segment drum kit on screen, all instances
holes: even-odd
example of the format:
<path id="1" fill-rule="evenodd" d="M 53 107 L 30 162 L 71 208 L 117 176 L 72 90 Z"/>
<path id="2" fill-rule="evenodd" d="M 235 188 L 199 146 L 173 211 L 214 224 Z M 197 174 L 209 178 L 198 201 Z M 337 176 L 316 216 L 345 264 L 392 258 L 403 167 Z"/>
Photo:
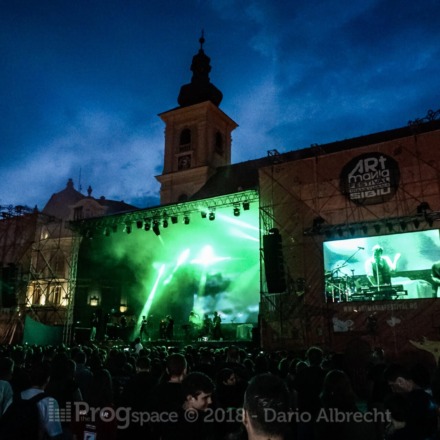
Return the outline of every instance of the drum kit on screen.
<path id="1" fill-rule="evenodd" d="M 356 293 L 356 289 L 354 273 L 353 269 L 348 270 L 343 268 L 346 266 L 342 266 L 330 271 L 325 272 L 325 288 L 327 301 L 332 302 L 342 302 L 349 301 L 351 295 Z"/>

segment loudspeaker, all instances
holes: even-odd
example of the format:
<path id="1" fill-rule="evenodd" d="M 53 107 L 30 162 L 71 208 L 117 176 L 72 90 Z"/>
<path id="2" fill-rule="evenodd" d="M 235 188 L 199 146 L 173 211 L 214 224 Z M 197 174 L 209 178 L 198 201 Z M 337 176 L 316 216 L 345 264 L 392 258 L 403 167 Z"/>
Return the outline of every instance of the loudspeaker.
<path id="1" fill-rule="evenodd" d="M 268 293 L 278 293 L 286 291 L 286 285 L 282 245 L 282 238 L 277 229 L 272 229 L 269 234 L 263 236 L 263 241 L 264 263 L 267 287 Z"/>

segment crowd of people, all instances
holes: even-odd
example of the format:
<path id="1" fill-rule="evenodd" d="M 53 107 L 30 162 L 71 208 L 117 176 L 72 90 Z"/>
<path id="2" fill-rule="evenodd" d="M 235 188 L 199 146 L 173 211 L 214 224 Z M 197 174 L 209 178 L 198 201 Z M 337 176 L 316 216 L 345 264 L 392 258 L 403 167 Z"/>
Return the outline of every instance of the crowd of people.
<path id="1" fill-rule="evenodd" d="M 159 345 L 144 348 L 137 337 L 136 343 L 128 346 L 105 346 L 92 343 L 72 346 L 0 346 L 0 439 L 7 439 L 6 430 L 19 396 L 23 400 L 36 399 L 40 417 L 40 431 L 49 439 L 184 439 L 205 440 L 268 439 L 319 440 L 323 439 L 414 440 L 438 439 L 438 404 L 440 400 L 440 372 L 415 364 L 411 370 L 399 364 L 388 363 L 381 349 L 374 350 L 364 368 L 366 386 L 360 396 L 356 375 L 348 368 L 343 355 L 324 352 L 320 347 L 312 347 L 300 354 L 287 351 L 264 352 L 256 348 L 201 346 L 168 347 Z"/>

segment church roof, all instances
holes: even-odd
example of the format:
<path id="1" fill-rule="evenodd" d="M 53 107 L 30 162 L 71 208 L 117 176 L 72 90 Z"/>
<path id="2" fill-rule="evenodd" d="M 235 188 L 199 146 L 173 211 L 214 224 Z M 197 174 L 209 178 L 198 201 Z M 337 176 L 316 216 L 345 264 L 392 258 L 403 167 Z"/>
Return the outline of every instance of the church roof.
<path id="1" fill-rule="evenodd" d="M 59 192 L 53 194 L 49 200 L 46 204 L 42 211 L 45 214 L 59 218 L 68 218 L 70 211 L 70 206 L 75 204 L 86 197 L 74 188 L 73 180 L 70 178 L 67 183 L 66 188 Z"/>
<path id="2" fill-rule="evenodd" d="M 244 190 L 257 189 L 259 184 L 258 173 L 259 168 L 290 161 L 299 160 L 326 154 L 336 153 L 341 151 L 354 149 L 390 141 L 401 138 L 424 133 L 440 129 L 440 120 L 435 120 L 420 124 L 413 124 L 403 127 L 349 139 L 309 147 L 280 154 L 274 150 L 270 151 L 266 157 L 222 167 L 218 168 L 215 173 L 205 184 L 201 189 L 190 198 L 191 201 L 230 194 Z"/>

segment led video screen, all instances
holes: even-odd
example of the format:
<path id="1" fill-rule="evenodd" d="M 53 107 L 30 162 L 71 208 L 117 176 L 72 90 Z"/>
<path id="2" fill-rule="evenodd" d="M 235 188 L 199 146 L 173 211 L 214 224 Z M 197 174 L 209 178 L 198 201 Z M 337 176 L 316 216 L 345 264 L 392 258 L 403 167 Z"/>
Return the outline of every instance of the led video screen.
<path id="1" fill-rule="evenodd" d="M 168 224 L 165 228 L 161 218 L 157 236 L 151 227 L 149 231 L 133 223 L 129 234 L 120 223 L 117 230 L 106 236 L 102 232 L 94 233 L 93 240 L 83 239 L 79 255 L 78 272 L 78 290 L 84 290 L 88 298 L 96 293 L 100 300 L 100 307 L 104 313 L 116 314 L 122 302 L 139 323 L 142 316 L 149 316 L 154 325 L 170 314 L 175 322 L 175 329 L 187 324 L 190 312 L 194 312 L 201 322 L 206 313 L 212 317 L 214 311 L 219 312 L 223 323 L 256 323 L 258 318 L 260 272 L 259 259 L 259 223 L 257 206 L 252 203 L 249 210 L 241 209 L 239 215 L 234 215 L 232 207 L 215 209 L 215 219 L 203 218 L 201 213 L 191 213 L 185 223 L 182 215 L 174 219 L 168 218 Z"/>
<path id="2" fill-rule="evenodd" d="M 326 301 L 331 302 L 384 300 L 401 300 L 437 297 L 437 283 L 431 278 L 432 267 L 435 263 L 440 262 L 440 243 L 438 230 L 430 230 L 386 235 L 329 241 L 323 242 L 325 289 Z"/>

